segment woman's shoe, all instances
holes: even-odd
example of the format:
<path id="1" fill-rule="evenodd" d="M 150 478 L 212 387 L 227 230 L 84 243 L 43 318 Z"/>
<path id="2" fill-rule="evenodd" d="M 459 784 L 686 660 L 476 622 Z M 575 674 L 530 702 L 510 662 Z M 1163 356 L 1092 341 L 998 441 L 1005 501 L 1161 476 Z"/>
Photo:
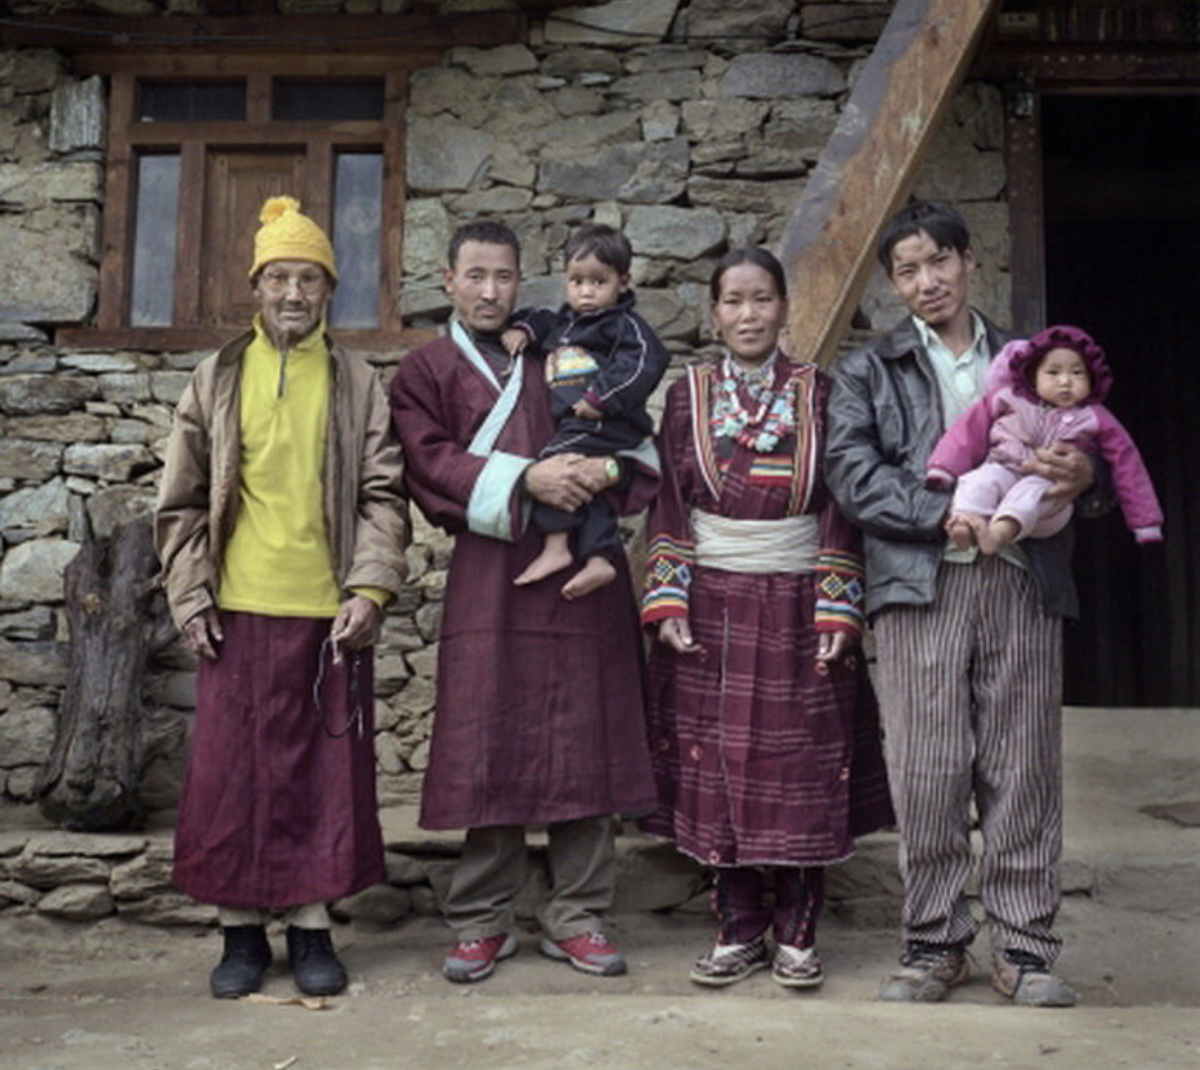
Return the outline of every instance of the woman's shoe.
<path id="1" fill-rule="evenodd" d="M 711 951 L 697 959 L 690 972 L 690 979 L 696 983 L 708 986 L 720 987 L 733 984 L 770 965 L 770 956 L 764 939 L 760 937 L 751 942 L 743 944 L 716 944 Z"/>
<path id="2" fill-rule="evenodd" d="M 782 944 L 777 946 L 772 965 L 772 977 L 778 983 L 786 987 L 803 988 L 820 986 L 824 978 L 823 965 L 814 947 L 802 949 L 793 945 Z"/>

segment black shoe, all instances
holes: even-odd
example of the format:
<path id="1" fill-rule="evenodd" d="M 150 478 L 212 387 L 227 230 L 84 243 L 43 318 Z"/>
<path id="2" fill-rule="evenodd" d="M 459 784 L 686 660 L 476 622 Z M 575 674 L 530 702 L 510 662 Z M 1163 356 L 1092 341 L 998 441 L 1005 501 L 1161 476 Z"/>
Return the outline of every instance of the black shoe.
<path id="1" fill-rule="evenodd" d="M 222 959 L 210 975 L 210 987 L 212 995 L 217 998 L 239 998 L 259 990 L 265 973 L 272 962 L 272 953 L 266 937 L 264 927 L 260 925 L 223 927 L 224 947 Z"/>
<path id="2" fill-rule="evenodd" d="M 286 933 L 289 960 L 297 986 L 303 994 L 315 996 L 336 994 L 344 990 L 348 982 L 347 973 L 334 952 L 329 929 L 303 929 L 296 926 L 288 926 Z"/>

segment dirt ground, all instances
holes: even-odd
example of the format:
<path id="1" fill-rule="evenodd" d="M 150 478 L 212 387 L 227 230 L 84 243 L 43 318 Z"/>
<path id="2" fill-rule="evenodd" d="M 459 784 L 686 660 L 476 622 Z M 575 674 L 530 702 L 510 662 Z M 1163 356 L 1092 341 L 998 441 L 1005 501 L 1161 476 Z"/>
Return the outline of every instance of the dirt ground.
<path id="1" fill-rule="evenodd" d="M 1072 897 L 1063 911 L 1063 930 L 1069 944 L 1059 967 L 1082 993 L 1079 1008 L 1053 1011 L 1012 1007 L 990 990 L 981 971 L 945 1005 L 907 1007 L 875 1003 L 872 995 L 898 950 L 894 932 L 855 929 L 828 918 L 820 936 L 828 977 L 823 989 L 804 993 L 782 990 L 763 973 L 725 991 L 703 990 L 687 981 L 687 966 L 712 936 L 706 918 L 634 915 L 610 918 L 610 932 L 628 954 L 631 972 L 624 978 L 593 979 L 537 955 L 534 935 L 524 934 L 520 953 L 481 985 L 451 986 L 438 973 L 449 930 L 427 917 L 379 932 L 343 926 L 334 935 L 352 977 L 351 989 L 319 1011 L 286 1002 L 215 1001 L 207 993 L 207 975 L 220 953 L 216 931 L 156 929 L 111 921 L 76 926 L 32 915 L 0 917 L 0 1069 L 5 1070 L 402 1070 L 516 1070 L 717 1070 L 905 1070 L 997 1067 L 1048 1070 L 1198 1070 L 1200 1058 L 1200 925 L 1112 909 Z M 285 967 L 275 965 L 263 994 L 281 1001 L 296 995 Z"/>

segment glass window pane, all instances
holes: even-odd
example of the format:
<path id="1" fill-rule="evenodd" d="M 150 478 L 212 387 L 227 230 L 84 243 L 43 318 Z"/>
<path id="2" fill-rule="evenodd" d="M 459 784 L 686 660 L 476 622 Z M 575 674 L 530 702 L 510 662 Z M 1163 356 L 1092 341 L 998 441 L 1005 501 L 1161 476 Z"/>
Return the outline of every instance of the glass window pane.
<path id="1" fill-rule="evenodd" d="M 136 216 L 132 280 L 131 321 L 132 326 L 168 326 L 172 323 L 180 168 L 179 154 L 142 155 L 138 160 Z"/>
<path id="2" fill-rule="evenodd" d="M 224 120 L 241 121 L 245 119 L 246 103 L 246 90 L 244 81 L 166 82 L 143 81 L 139 85 L 139 121 L 215 121 Z"/>
<path id="3" fill-rule="evenodd" d="M 277 120 L 316 121 L 382 120 L 384 111 L 383 81 L 379 79 L 369 80 L 325 80 L 277 79 L 274 84 L 272 117 Z"/>
<path id="4" fill-rule="evenodd" d="M 378 326 L 381 254 L 381 217 L 383 174 L 383 159 L 380 153 L 342 153 L 337 156 L 335 176 L 333 238 L 340 279 L 331 304 L 330 325 L 334 327 L 371 328 Z"/>

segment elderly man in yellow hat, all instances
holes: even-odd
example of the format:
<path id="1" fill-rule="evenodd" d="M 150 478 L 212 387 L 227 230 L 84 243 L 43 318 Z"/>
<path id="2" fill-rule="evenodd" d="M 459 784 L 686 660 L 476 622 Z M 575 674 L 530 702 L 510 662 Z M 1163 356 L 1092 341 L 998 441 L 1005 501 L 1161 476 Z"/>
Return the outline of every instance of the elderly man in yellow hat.
<path id="1" fill-rule="evenodd" d="M 218 906 L 225 951 L 211 978 L 212 995 L 231 999 L 258 990 L 273 959 L 264 924 L 272 911 L 284 911 L 288 957 L 296 984 L 307 995 L 335 994 L 347 985 L 347 973 L 333 950 L 326 903 L 382 880 L 385 874 L 374 782 L 372 652 L 384 606 L 402 587 L 408 531 L 399 448 L 390 434 L 388 405 L 374 369 L 332 343 L 323 328 L 337 273 L 330 240 L 292 198 L 277 197 L 264 204 L 249 278 L 259 309 L 251 329 L 199 365 L 177 406 L 156 516 L 156 535 L 170 607 L 186 647 L 199 657 L 195 725 L 176 829 L 174 880 L 187 895 Z"/>

